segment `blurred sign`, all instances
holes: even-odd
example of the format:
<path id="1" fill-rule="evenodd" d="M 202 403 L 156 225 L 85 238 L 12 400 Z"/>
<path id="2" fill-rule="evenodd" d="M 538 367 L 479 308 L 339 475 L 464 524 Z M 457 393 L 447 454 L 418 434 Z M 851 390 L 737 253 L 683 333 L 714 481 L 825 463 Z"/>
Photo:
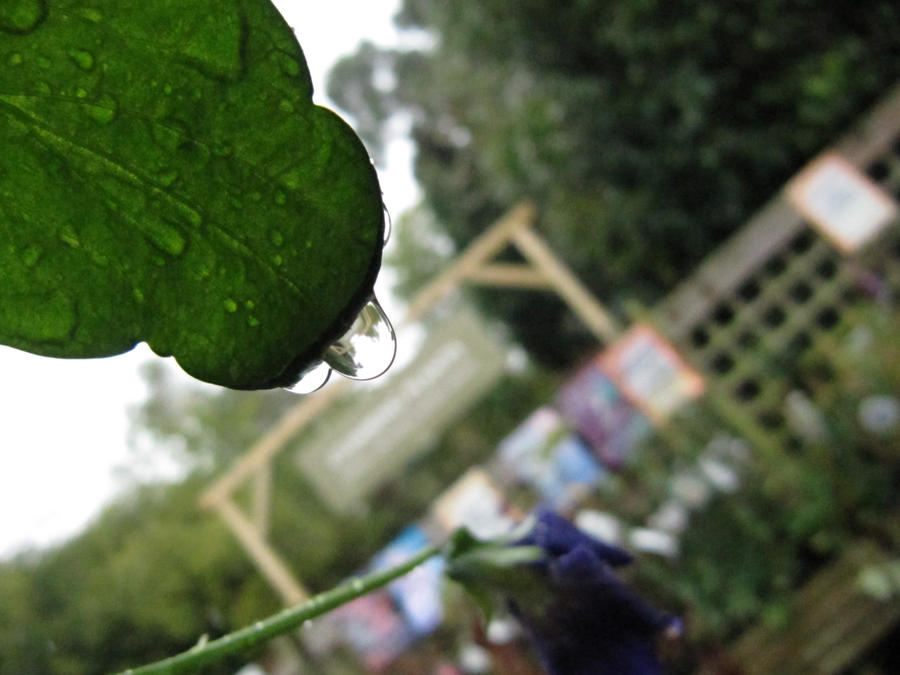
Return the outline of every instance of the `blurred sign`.
<path id="1" fill-rule="evenodd" d="M 839 155 L 829 153 L 815 160 L 788 185 L 788 198 L 796 209 L 808 220 L 816 226 L 845 253 L 855 251 L 873 238 L 898 215 L 898 206 L 891 196 Z"/>
<path id="2" fill-rule="evenodd" d="M 338 510 L 350 510 L 359 505 L 369 492 L 397 473 L 431 441 L 435 439 L 461 414 L 484 395 L 504 373 L 506 356 L 504 349 L 474 313 L 468 310 L 460 310 L 445 319 L 431 333 L 413 362 L 401 372 L 390 376 L 382 387 L 338 409 L 304 439 L 297 456 L 298 463 L 325 502 Z"/>
<path id="3" fill-rule="evenodd" d="M 343 639 L 360 658 L 370 672 L 382 672 L 413 643 L 414 636 L 394 607 L 390 595 L 382 590 L 365 595 L 337 609 L 325 618 L 330 622 L 333 622 L 341 633 Z"/>
<path id="4" fill-rule="evenodd" d="M 459 527 L 466 527 L 477 537 L 484 539 L 493 538 L 507 533 L 519 519 L 519 514 L 510 513 L 503 494 L 483 469 L 473 468 L 468 471 L 440 496 L 434 503 L 432 510 L 433 519 L 447 534 Z"/>
<path id="5" fill-rule="evenodd" d="M 409 573 L 389 584 L 387 588 L 412 631 L 419 636 L 426 635 L 434 631 L 440 624 L 443 618 L 443 608 L 441 598 L 441 583 L 444 563 L 441 557 L 433 557 Z M 414 524 L 407 528 L 372 560 L 373 571 L 399 565 L 413 557 L 430 543 L 426 534 L 422 528 Z"/>
<path id="6" fill-rule="evenodd" d="M 704 390 L 704 382 L 702 376 L 688 365 L 661 335 L 648 326 L 640 325 L 630 330 L 601 356 L 601 367 L 627 398 L 638 407 L 656 424 L 660 424 L 681 405 L 701 395 Z"/>
<path id="7" fill-rule="evenodd" d="M 599 483 L 605 473 L 589 449 L 580 439 L 570 432 L 559 414 L 552 409 L 544 407 L 536 411 L 511 434 L 502 441 L 498 449 L 499 470 L 506 475 L 506 479 L 526 484 L 534 488 L 549 505 L 556 509 L 564 510 L 578 503 L 586 492 Z"/>
<path id="8" fill-rule="evenodd" d="M 624 396 L 618 387 L 601 368 L 599 359 L 595 359 L 573 376 L 560 390 L 556 403 L 563 415 L 574 427 L 580 436 L 586 440 L 608 468 L 618 469 L 624 465 L 640 441 L 649 435 L 651 426 L 647 417 Z"/>

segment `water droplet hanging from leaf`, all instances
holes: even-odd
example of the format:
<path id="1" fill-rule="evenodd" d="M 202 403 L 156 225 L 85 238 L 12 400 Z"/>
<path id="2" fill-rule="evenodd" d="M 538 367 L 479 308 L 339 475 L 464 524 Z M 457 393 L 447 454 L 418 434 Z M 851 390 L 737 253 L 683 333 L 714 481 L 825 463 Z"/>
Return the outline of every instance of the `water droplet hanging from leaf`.
<path id="1" fill-rule="evenodd" d="M 200 379 L 236 388 L 290 387 L 346 333 L 369 298 L 381 257 L 384 223 L 380 188 L 367 154 L 351 129 L 334 114 L 313 104 L 308 70 L 292 32 L 268 0 L 185 0 L 176 4 L 128 0 L 97 0 L 88 7 L 62 9 L 42 0 L 12 0 L 0 4 L 0 23 L 8 66 L 0 71 L 0 190 L 6 195 L 0 225 L 0 265 L 0 343 L 46 355 L 77 358 L 113 355 L 145 340 L 160 355 L 173 355 L 187 371 Z M 328 356 L 344 370 L 355 370 L 352 348 L 343 358 Z M 241 298 L 253 297 L 252 315 Z"/>

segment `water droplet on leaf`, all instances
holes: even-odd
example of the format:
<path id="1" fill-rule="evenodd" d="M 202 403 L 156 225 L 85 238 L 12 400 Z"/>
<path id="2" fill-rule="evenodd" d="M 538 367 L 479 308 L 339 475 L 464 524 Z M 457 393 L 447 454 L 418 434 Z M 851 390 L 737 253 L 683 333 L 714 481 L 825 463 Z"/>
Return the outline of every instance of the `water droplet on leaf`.
<path id="1" fill-rule="evenodd" d="M 283 388 L 287 391 L 298 394 L 309 394 L 322 388 L 329 381 L 332 370 L 325 362 L 318 362 L 301 373 L 299 379 L 293 384 Z"/>
<path id="2" fill-rule="evenodd" d="M 34 267 L 37 263 L 42 253 L 41 248 L 36 246 L 27 246 L 23 252 L 22 259 L 24 263 L 27 267 Z"/>
<path id="3" fill-rule="evenodd" d="M 377 377 L 385 372 L 393 362 L 396 352 L 396 339 L 393 327 L 377 300 L 373 297 L 360 313 L 346 334 L 330 346 L 325 352 L 324 359 L 334 370 L 351 379 L 365 380 Z"/>
<path id="4" fill-rule="evenodd" d="M 21 65 L 23 61 L 21 54 L 17 52 L 12 52 L 14 53 L 9 54 L 7 58 L 7 64 L 11 66 Z"/>
<path id="5" fill-rule="evenodd" d="M 67 224 L 68 225 L 63 225 L 59 232 L 59 237 L 61 241 L 73 248 L 76 248 L 80 246 L 80 241 L 77 234 L 72 226 Z"/>
<path id="6" fill-rule="evenodd" d="M 279 65 L 283 73 L 290 76 L 295 76 L 299 75 L 301 71 L 300 66 L 296 59 L 292 56 L 282 52 L 278 52 Z"/>
<path id="7" fill-rule="evenodd" d="M 102 20 L 102 16 L 101 12 L 95 9 L 91 8 L 85 8 L 77 10 L 77 14 L 81 17 L 85 19 L 94 23 L 98 23 Z"/>
<path id="8" fill-rule="evenodd" d="M 384 231 L 383 241 L 383 245 L 387 245 L 390 239 L 392 233 L 393 225 L 391 216 L 386 204 L 383 208 L 385 216 Z"/>
<path id="9" fill-rule="evenodd" d="M 0 31 L 20 35 L 30 33 L 42 23 L 47 15 L 46 3 L 39 0 L 5 0 L 0 5 Z"/>
<path id="10" fill-rule="evenodd" d="M 237 303 L 233 299 L 229 298 L 224 301 L 223 305 L 226 311 L 232 313 L 236 311 L 238 307 Z"/>
<path id="11" fill-rule="evenodd" d="M 92 69 L 94 65 L 94 57 L 89 51 L 78 49 L 69 51 L 69 56 L 78 67 L 87 71 Z"/>
<path id="12" fill-rule="evenodd" d="M 167 187 L 171 186 L 175 181 L 179 175 L 178 171 L 173 169 L 167 169 L 169 170 L 164 170 L 157 174 L 157 180 L 162 186 Z"/>
<path id="13" fill-rule="evenodd" d="M 115 100 L 107 94 L 102 94 L 95 104 L 85 106 L 87 114 L 96 121 L 102 124 L 107 124 L 114 119 L 117 111 L 117 105 Z"/>

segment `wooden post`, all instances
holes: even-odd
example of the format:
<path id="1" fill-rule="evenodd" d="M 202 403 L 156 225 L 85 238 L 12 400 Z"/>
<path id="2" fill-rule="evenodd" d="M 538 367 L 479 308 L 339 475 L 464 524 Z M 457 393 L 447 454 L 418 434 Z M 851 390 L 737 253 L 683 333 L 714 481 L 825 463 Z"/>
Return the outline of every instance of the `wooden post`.
<path id="1" fill-rule="evenodd" d="M 475 240 L 457 259 L 455 263 L 421 291 L 412 302 L 405 318 L 405 322 L 411 323 L 419 319 L 439 301 L 457 288 L 472 273 L 477 273 L 478 268 L 508 245 L 513 234 L 521 229 L 529 227 L 536 215 L 535 206 L 528 202 L 523 202 L 510 210 L 495 224 Z"/>
<path id="2" fill-rule="evenodd" d="M 263 539 L 267 539 L 270 525 L 270 511 L 271 491 L 273 476 L 273 468 L 272 463 L 268 462 L 255 473 L 253 480 L 252 506 L 253 510 L 253 524 Z"/>
<path id="3" fill-rule="evenodd" d="M 263 575 L 278 592 L 287 606 L 303 603 L 308 597 L 308 593 L 291 573 L 283 561 L 263 538 L 250 521 L 230 499 L 223 499 L 214 506 L 217 512 L 230 528 Z"/>
<path id="4" fill-rule="evenodd" d="M 517 247 L 548 279 L 559 294 L 588 326 L 604 345 L 614 340 L 621 330 L 617 323 L 603 307 L 581 283 L 566 265 L 559 260 L 539 237 L 529 228 L 516 229 L 512 236 L 513 241 Z"/>
<path id="5" fill-rule="evenodd" d="M 201 496 L 200 507 L 206 509 L 215 508 L 219 503 L 227 499 L 238 486 L 272 459 L 292 436 L 310 421 L 326 410 L 349 386 L 349 380 L 341 379 L 314 395 L 304 398 L 298 405 L 286 412 L 273 429 L 260 438 L 236 463 Z"/>

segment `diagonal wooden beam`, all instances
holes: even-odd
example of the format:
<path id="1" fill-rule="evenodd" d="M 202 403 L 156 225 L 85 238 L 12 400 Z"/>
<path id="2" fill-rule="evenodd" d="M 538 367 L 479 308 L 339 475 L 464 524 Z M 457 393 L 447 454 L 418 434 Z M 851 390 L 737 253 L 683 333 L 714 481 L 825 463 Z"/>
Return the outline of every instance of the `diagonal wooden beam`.
<path id="1" fill-rule="evenodd" d="M 281 558 L 263 538 L 243 512 L 229 499 L 224 499 L 215 505 L 216 511 L 229 527 L 265 577 L 281 596 L 287 606 L 303 603 L 309 596 L 307 591 L 295 578 Z"/>
<path id="2" fill-rule="evenodd" d="M 542 272 L 527 264 L 516 264 L 494 263 L 482 265 L 470 271 L 465 277 L 465 281 L 475 284 L 499 287 L 509 287 L 523 289 L 533 289 L 546 290 L 552 288 L 552 284 Z"/>
<path id="3" fill-rule="evenodd" d="M 575 276 L 571 271 L 530 228 L 518 228 L 512 234 L 513 242 L 523 255 L 539 269 L 552 284 L 553 288 L 569 305 L 587 325 L 602 343 L 606 344 L 614 340 L 621 333 L 621 328 L 617 322 L 594 297 L 591 293 Z"/>

